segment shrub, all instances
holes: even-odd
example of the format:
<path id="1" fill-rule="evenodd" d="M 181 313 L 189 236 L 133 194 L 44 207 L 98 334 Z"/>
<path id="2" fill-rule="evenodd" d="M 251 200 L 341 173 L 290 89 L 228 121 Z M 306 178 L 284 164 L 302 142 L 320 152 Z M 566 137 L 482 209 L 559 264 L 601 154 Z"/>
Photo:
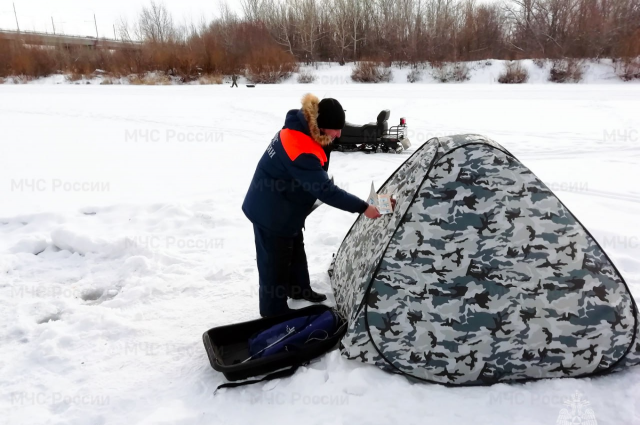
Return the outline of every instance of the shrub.
<path id="1" fill-rule="evenodd" d="M 535 59 L 533 59 L 533 63 L 539 68 L 542 69 L 544 68 L 546 64 L 546 60 L 545 59 L 537 58 Z"/>
<path id="2" fill-rule="evenodd" d="M 463 82 L 469 80 L 470 76 L 470 72 L 468 66 L 464 63 L 457 62 L 453 63 L 432 62 L 432 66 L 433 70 L 432 74 L 435 79 L 443 83 L 454 82 Z"/>
<path id="3" fill-rule="evenodd" d="M 498 79 L 499 83 L 506 84 L 520 84 L 528 82 L 529 76 L 528 71 L 524 68 L 520 62 L 515 61 L 506 64 L 505 69 Z"/>
<path id="4" fill-rule="evenodd" d="M 141 75 L 135 74 L 128 76 L 129 83 L 133 85 L 169 85 L 173 83 L 170 77 L 162 73 L 147 73 Z"/>
<path id="5" fill-rule="evenodd" d="M 414 83 L 421 80 L 422 79 L 422 75 L 421 71 L 416 68 L 412 68 L 410 72 L 407 75 L 407 81 L 410 83 Z"/>
<path id="6" fill-rule="evenodd" d="M 362 61 L 357 63 L 352 72 L 351 77 L 353 81 L 365 83 L 371 83 L 390 82 L 392 77 L 391 69 L 381 62 L 373 61 Z"/>
<path id="7" fill-rule="evenodd" d="M 11 65 L 12 51 L 12 47 L 13 43 L 5 40 L 0 40 L 0 77 L 6 77 L 12 75 Z"/>
<path id="8" fill-rule="evenodd" d="M 276 46 L 266 46 L 258 51 L 251 53 L 249 62 L 247 65 L 247 77 L 250 82 L 264 84 L 274 84 L 279 82 L 284 79 L 289 78 L 294 72 L 298 71 L 298 65 L 293 57 L 289 54 Z"/>
<path id="9" fill-rule="evenodd" d="M 629 81 L 637 79 L 640 79 L 640 57 L 638 58 L 623 58 L 619 61 L 617 61 L 615 66 L 616 70 L 616 74 L 624 81 Z"/>
<path id="10" fill-rule="evenodd" d="M 12 77 L 11 76 L 10 81 L 14 84 L 26 84 L 34 80 L 34 77 L 26 75 L 20 75 Z"/>
<path id="11" fill-rule="evenodd" d="M 576 83 L 581 81 L 583 75 L 582 62 L 576 59 L 570 58 L 571 59 L 554 60 L 550 73 L 549 81 L 560 83 Z"/>
<path id="12" fill-rule="evenodd" d="M 290 77 L 293 72 L 295 72 L 295 64 L 291 63 L 278 64 L 272 63 L 261 64 L 256 62 L 248 67 L 248 79 L 251 83 L 258 84 L 275 84 L 286 78 Z"/>
<path id="13" fill-rule="evenodd" d="M 312 72 L 304 70 L 299 73 L 297 78 L 297 82 L 303 84 L 313 83 L 316 79 L 316 77 Z"/>
<path id="14" fill-rule="evenodd" d="M 56 72 L 57 66 L 50 49 L 42 47 L 27 47 L 18 45 L 13 49 L 10 68 L 14 74 L 35 77 L 45 77 Z"/>
<path id="15" fill-rule="evenodd" d="M 79 81 L 84 79 L 84 76 L 85 75 L 73 72 L 70 74 L 65 75 L 65 80 L 70 82 L 74 82 Z"/>
<path id="16" fill-rule="evenodd" d="M 219 85 L 224 83 L 224 78 L 222 75 L 216 74 L 215 75 L 211 74 L 207 74 L 200 76 L 197 80 L 199 85 L 211 85 L 215 84 Z"/>
<path id="17" fill-rule="evenodd" d="M 143 78 L 141 77 L 137 74 L 134 74 L 127 76 L 127 79 L 130 85 L 143 85 Z"/>

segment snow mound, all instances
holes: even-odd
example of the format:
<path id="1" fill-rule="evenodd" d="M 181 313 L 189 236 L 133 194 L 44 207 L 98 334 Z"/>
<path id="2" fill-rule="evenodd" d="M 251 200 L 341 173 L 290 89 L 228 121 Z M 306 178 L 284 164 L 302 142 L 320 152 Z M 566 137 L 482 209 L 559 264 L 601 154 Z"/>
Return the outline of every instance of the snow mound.
<path id="1" fill-rule="evenodd" d="M 49 245 L 45 237 L 39 236 L 29 236 L 23 239 L 22 239 L 15 244 L 9 251 L 14 254 L 23 253 L 27 253 L 36 255 L 44 251 Z"/>
<path id="2" fill-rule="evenodd" d="M 82 233 L 67 226 L 63 226 L 54 230 L 51 234 L 52 245 L 59 249 L 82 255 L 94 254 L 110 258 L 115 258 L 128 255 L 145 254 L 150 255 L 151 253 L 144 247 L 140 246 L 139 242 L 129 237 L 119 238 L 111 241 L 92 236 L 86 233 Z"/>

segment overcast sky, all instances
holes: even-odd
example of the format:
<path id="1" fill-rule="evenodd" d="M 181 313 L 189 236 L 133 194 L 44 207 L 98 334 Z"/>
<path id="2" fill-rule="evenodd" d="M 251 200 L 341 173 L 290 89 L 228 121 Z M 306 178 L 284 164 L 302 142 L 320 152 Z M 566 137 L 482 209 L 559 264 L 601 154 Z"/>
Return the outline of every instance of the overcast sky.
<path id="1" fill-rule="evenodd" d="M 53 24 L 57 33 L 61 33 L 73 35 L 95 36 L 94 13 L 96 17 L 99 36 L 112 38 L 114 33 L 113 26 L 122 15 L 132 23 L 143 5 L 148 5 L 151 0 L 0 0 L 0 29 L 16 30 L 16 22 L 12 3 L 15 4 L 20 29 L 24 31 L 37 31 L 53 33 Z M 191 22 L 199 23 L 204 16 L 206 23 L 217 15 L 220 5 L 220 0 L 164 0 L 165 4 L 172 14 L 176 23 Z M 227 0 L 227 4 L 240 13 L 240 0 Z M 498 0 L 479 0 L 480 3 Z"/>
<path id="2" fill-rule="evenodd" d="M 127 17 L 130 22 L 134 20 L 143 5 L 148 5 L 150 0 L 1 0 L 0 5 L 0 29 L 16 30 L 16 23 L 12 3 L 15 3 L 18 21 L 21 30 L 53 32 L 52 17 L 57 33 L 95 36 L 94 13 L 96 17 L 99 36 L 113 37 L 113 24 L 117 22 L 120 16 Z M 165 0 L 164 3 L 171 12 L 176 22 L 199 22 L 202 16 L 209 22 L 217 13 L 220 5 L 219 0 Z M 229 0 L 227 4 L 240 11 L 239 0 Z"/>

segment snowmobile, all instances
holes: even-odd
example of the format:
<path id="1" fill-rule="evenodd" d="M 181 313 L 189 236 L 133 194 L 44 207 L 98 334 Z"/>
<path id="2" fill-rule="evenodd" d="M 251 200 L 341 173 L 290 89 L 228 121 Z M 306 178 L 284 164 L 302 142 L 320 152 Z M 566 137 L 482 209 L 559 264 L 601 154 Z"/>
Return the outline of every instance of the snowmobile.
<path id="1" fill-rule="evenodd" d="M 400 125 L 389 127 L 388 122 L 390 115 L 390 110 L 382 110 L 377 118 L 377 122 L 361 125 L 352 124 L 347 122 L 341 132 L 341 137 L 334 140 L 333 145 L 333 150 L 340 152 L 349 152 L 362 151 L 366 153 L 400 153 L 408 148 L 412 145 L 407 137 L 407 127 L 405 118 L 400 118 Z"/>

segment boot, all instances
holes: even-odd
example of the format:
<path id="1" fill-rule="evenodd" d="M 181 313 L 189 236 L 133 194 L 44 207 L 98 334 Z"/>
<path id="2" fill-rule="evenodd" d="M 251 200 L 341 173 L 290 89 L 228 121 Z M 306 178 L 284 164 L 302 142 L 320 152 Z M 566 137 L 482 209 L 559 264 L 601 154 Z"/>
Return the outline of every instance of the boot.
<path id="1" fill-rule="evenodd" d="M 295 300 L 304 300 L 315 303 L 319 303 L 324 301 L 327 299 L 326 295 L 317 293 L 310 288 L 300 291 L 294 291 L 294 293 L 290 294 L 289 297 Z"/>

